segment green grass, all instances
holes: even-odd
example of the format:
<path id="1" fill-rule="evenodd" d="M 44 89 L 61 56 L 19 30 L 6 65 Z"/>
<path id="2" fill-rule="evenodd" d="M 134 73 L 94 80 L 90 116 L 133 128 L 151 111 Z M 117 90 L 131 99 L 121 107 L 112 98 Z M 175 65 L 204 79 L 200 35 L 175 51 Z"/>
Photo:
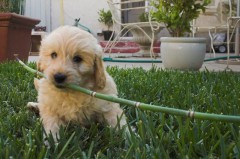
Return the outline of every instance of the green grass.
<path id="1" fill-rule="evenodd" d="M 47 148 L 44 144 L 43 139 L 43 129 L 38 116 L 31 112 L 26 107 L 27 101 L 36 101 L 37 94 L 33 85 L 33 75 L 22 68 L 18 63 L 12 62 L 0 64 L 0 158 L 90 158 L 198 158 L 240 158 L 240 125 L 231 123 L 216 122 L 196 120 L 192 120 L 160 113 L 139 110 L 125 105 L 121 105 L 125 110 L 130 125 L 135 127 L 137 135 L 132 132 L 130 136 L 126 137 L 122 131 L 118 131 L 98 124 L 94 124 L 88 129 L 75 125 L 69 125 L 65 128 L 61 128 L 60 133 L 61 138 L 58 143 L 54 143 L 51 136 L 48 138 L 51 148 Z M 116 67 L 108 68 L 108 72 L 113 76 L 117 84 L 119 92 L 119 97 L 158 105 L 162 104 L 168 106 L 187 110 L 192 109 L 196 111 L 212 113 L 222 114 L 240 115 L 240 74 L 232 72 L 193 72 L 165 71 L 154 68 L 148 71 L 141 69 L 120 69 Z M 29 66 L 35 67 L 34 63 Z"/>

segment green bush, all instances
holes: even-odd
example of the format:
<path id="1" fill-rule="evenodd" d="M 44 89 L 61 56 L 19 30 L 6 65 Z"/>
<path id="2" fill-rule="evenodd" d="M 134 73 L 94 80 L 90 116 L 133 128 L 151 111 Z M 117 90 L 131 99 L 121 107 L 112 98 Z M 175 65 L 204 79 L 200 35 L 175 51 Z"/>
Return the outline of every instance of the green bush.
<path id="1" fill-rule="evenodd" d="M 0 13 L 3 12 L 12 12 L 23 15 L 24 13 L 24 8 L 25 10 L 24 6 L 25 2 L 24 0 L 1 0 L 0 3 Z"/>
<path id="2" fill-rule="evenodd" d="M 152 13 L 153 19 L 165 24 L 170 34 L 177 37 L 184 36 L 184 33 L 189 33 L 191 30 L 191 24 L 194 19 L 198 18 L 199 14 L 203 11 L 204 12 L 205 11 L 205 7 L 212 1 L 210 0 L 154 0 L 152 4 L 155 8 L 155 9 Z"/>
<path id="3" fill-rule="evenodd" d="M 47 148 L 44 144 L 43 139 L 43 129 L 38 116 L 27 110 L 26 105 L 27 101 L 36 101 L 37 92 L 35 90 L 33 84 L 33 75 L 25 70 L 18 64 L 14 62 L 7 62 L 0 65 L 0 158 L 98 158 L 206 158 L 239 158 L 240 154 L 240 124 L 193 120 L 165 114 L 139 110 L 125 105 L 121 105 L 125 110 L 130 125 L 136 128 L 136 134 L 132 133 L 129 137 L 124 136 L 124 133 L 98 124 L 94 124 L 88 129 L 72 124 L 60 130 L 61 139 L 58 143 L 54 143 L 50 135 L 49 140 L 51 147 Z M 240 114 L 240 74 L 232 72 L 211 72 L 207 71 L 199 72 L 194 72 L 166 71 L 154 68 L 148 71 L 141 68 L 127 69 L 122 69 L 115 67 L 106 69 L 113 76 L 117 84 L 119 92 L 119 97 L 142 102 L 168 106 L 187 110 L 191 109 L 198 111 L 212 113 L 238 115 Z M 35 64 L 30 64 L 31 67 L 35 67 Z"/>

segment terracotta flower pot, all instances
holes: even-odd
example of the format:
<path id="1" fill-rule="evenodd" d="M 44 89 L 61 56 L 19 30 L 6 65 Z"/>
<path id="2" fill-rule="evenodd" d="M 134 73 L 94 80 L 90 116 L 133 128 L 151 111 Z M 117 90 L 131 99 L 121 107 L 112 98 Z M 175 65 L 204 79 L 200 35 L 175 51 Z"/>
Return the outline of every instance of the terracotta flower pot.
<path id="1" fill-rule="evenodd" d="M 30 18 L 13 13 L 0 13 L 0 62 L 2 62 L 8 60 L 13 60 L 14 58 L 14 54 L 18 54 L 19 58 L 24 61 L 28 60 L 29 50 L 30 52 L 31 38 L 31 32 L 34 27 L 41 21 L 39 20 Z"/>

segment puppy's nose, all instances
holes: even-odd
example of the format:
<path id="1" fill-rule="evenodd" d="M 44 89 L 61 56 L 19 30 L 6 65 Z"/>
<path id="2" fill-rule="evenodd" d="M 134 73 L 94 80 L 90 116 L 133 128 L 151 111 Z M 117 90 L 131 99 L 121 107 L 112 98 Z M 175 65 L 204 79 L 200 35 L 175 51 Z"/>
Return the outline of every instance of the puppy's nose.
<path id="1" fill-rule="evenodd" d="M 54 78 L 55 82 L 59 84 L 64 82 L 66 80 L 67 76 L 61 73 L 58 73 L 54 75 Z"/>

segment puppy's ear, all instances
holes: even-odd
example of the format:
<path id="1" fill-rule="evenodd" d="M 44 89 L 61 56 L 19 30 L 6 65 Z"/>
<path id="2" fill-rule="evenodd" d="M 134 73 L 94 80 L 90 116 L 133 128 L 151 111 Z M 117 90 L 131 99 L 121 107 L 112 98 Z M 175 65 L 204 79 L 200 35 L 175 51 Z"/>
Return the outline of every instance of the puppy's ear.
<path id="1" fill-rule="evenodd" d="M 95 61 L 94 65 L 95 69 L 94 72 L 95 70 L 95 78 L 96 88 L 99 89 L 103 89 L 105 87 L 106 83 L 106 78 L 105 71 L 102 59 L 102 56 L 99 54 L 98 53 L 95 57 Z"/>

